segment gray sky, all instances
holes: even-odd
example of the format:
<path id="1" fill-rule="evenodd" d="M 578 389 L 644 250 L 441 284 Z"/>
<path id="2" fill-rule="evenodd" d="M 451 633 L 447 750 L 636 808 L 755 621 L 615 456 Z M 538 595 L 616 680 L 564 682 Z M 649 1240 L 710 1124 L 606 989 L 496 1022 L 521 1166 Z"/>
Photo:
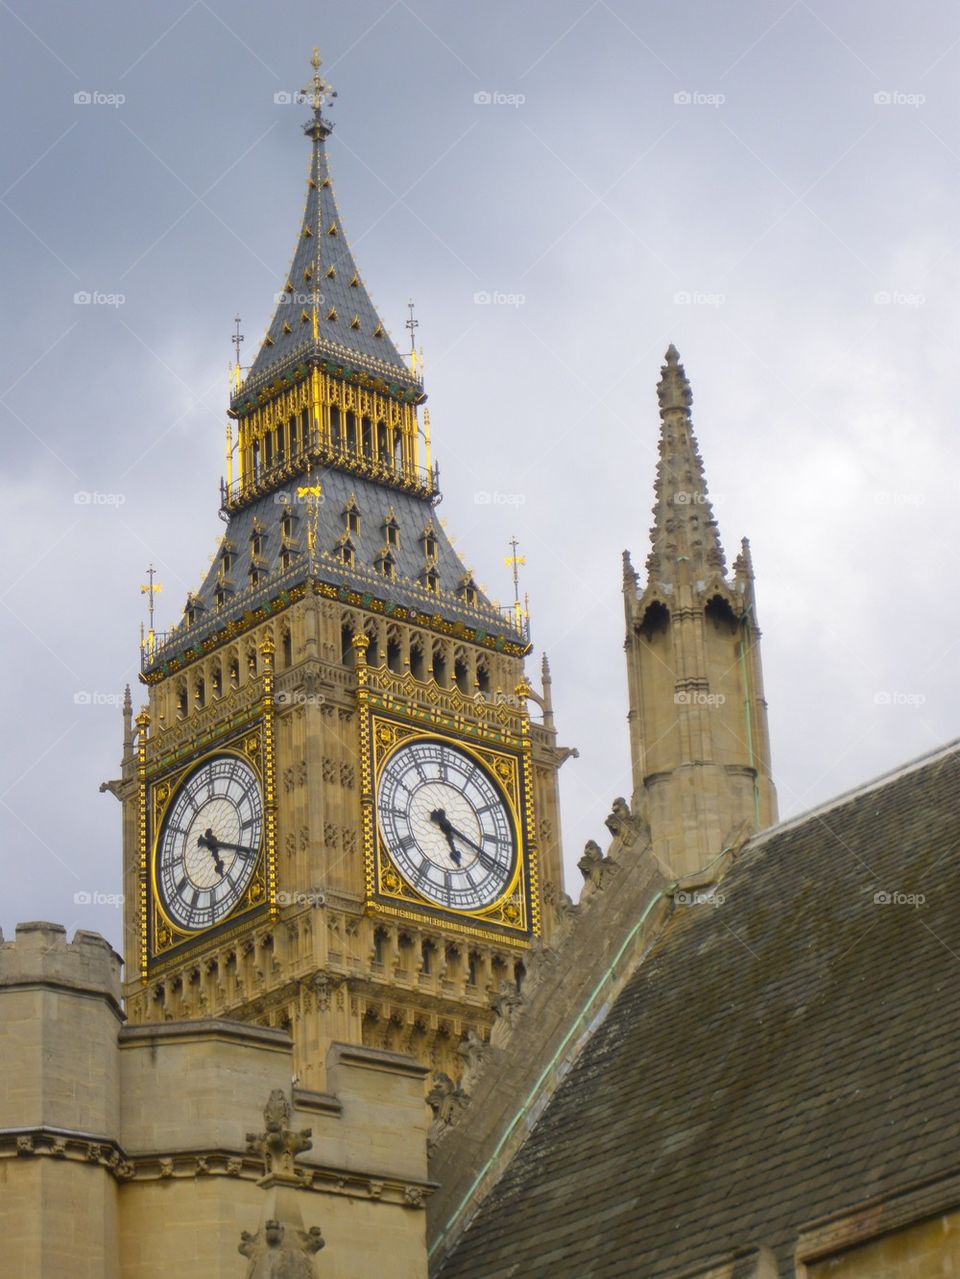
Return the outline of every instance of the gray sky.
<path id="1" fill-rule="evenodd" d="M 122 686 L 136 677 L 146 563 L 159 565 L 161 627 L 175 621 L 215 550 L 232 319 L 239 310 L 251 360 L 283 283 L 302 209 L 308 152 L 298 108 L 273 101 L 308 80 L 310 46 L 321 44 L 325 72 L 339 92 L 330 152 L 342 214 L 359 264 L 395 340 L 403 343 L 406 299 L 416 298 L 447 529 L 492 595 L 509 596 L 506 542 L 515 531 L 527 556 L 535 642 L 551 656 L 560 739 L 582 753 L 562 769 L 568 888 L 580 892 L 575 860 L 619 793 L 629 794 L 620 551 L 646 557 L 658 426 L 655 387 L 665 346 L 675 341 L 693 384 L 695 422 L 728 558 L 746 533 L 753 545 L 776 778 L 783 816 L 798 812 L 958 735 L 958 606 L 945 561 L 956 550 L 960 139 L 960 11 L 948 2 L 775 3 L 363 0 L 346 5 L 207 0 L 149 6 L 0 3 L 2 142 L 2 501 L 7 552 L 0 565 L 0 624 L 8 671 L 0 817 L 6 884 L 0 924 L 45 917 L 121 939 L 118 907 L 76 904 L 75 893 L 120 893 L 120 806 L 97 785 L 118 770 Z"/>

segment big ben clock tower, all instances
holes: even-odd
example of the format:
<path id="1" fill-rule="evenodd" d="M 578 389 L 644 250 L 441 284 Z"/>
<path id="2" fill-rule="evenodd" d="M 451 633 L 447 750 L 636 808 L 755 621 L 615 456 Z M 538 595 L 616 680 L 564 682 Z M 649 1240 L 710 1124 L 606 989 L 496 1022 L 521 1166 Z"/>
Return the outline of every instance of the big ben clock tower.
<path id="1" fill-rule="evenodd" d="M 135 1022 L 222 1015 L 290 1029 L 298 1075 L 306 1087 L 322 1088 L 325 1051 L 332 1039 L 398 1049 L 457 1079 L 462 1041 L 488 1038 L 496 998 L 521 981 L 528 949 L 549 937 L 552 916 L 542 905 L 562 891 L 557 770 L 566 753 L 557 749 L 547 679 L 537 695 L 523 675 L 529 641 L 523 617 L 486 600 L 435 516 L 439 496 L 422 381 L 397 352 L 359 276 L 335 202 L 325 148 L 332 126 L 322 113 L 331 96 L 315 53 L 306 132 L 311 151 L 305 211 L 292 262 L 262 346 L 245 376 L 239 370 L 229 409 L 228 473 L 221 492 L 226 529 L 210 572 L 172 631 L 147 637 L 141 675 L 150 696 L 134 725 L 128 708 L 123 789 L 127 1016 Z"/>

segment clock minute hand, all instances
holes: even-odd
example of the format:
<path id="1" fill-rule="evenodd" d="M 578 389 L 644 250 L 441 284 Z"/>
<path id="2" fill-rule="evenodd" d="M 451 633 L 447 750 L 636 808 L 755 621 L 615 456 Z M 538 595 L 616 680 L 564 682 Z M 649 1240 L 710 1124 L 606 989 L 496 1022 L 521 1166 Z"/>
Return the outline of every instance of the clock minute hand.
<path id="1" fill-rule="evenodd" d="M 439 827 L 445 837 L 449 847 L 452 859 L 459 868 L 462 861 L 462 855 L 453 841 L 454 829 L 447 818 L 444 809 L 434 809 L 430 815 L 430 820 Z"/>

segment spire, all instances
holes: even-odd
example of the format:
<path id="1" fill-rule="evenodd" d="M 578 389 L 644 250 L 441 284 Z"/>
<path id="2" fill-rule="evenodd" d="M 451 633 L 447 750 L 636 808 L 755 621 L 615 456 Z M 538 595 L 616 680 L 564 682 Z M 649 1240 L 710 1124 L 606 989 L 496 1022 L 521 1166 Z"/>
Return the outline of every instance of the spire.
<path id="1" fill-rule="evenodd" d="M 239 407 L 255 392 L 305 363 L 322 363 L 335 370 L 366 373 L 389 385 L 409 390 L 419 388 L 419 379 L 412 374 L 391 340 L 359 274 L 342 223 L 333 190 L 324 143 L 334 127 L 323 115 L 323 107 L 337 95 L 320 74 L 320 55 L 315 49 L 312 60 L 314 75 L 301 94 L 312 107 L 312 114 L 302 128 L 312 143 L 304 214 L 290 269 L 277 296 L 276 310 L 260 349 L 240 389 L 235 394 L 233 407 Z"/>
<path id="2" fill-rule="evenodd" d="M 651 550 L 647 560 L 648 582 L 673 581 L 680 561 L 688 561 L 692 578 L 698 580 L 725 572 L 725 560 L 707 491 L 704 470 L 691 419 L 692 391 L 676 348 L 671 344 L 668 348 L 657 389 L 660 408 L 661 424 Z"/>

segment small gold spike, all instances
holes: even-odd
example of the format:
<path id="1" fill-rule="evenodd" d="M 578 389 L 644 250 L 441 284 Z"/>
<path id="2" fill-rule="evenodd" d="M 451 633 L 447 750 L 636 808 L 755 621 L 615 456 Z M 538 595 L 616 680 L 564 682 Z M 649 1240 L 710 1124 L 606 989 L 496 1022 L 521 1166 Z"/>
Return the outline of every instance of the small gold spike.
<path id="1" fill-rule="evenodd" d="M 288 333 L 292 332 L 292 326 L 285 320 L 282 327 L 284 333 Z"/>
<path id="2" fill-rule="evenodd" d="M 303 323 L 309 322 L 311 317 L 309 312 L 305 308 L 301 314 L 300 320 L 302 324 Z"/>
<path id="3" fill-rule="evenodd" d="M 332 222 L 329 227 L 327 233 L 330 236 L 336 236 L 339 234 L 337 226 L 335 222 Z"/>
<path id="4" fill-rule="evenodd" d="M 327 318 L 330 321 L 336 321 L 337 317 L 336 307 L 332 307 L 328 313 Z"/>
<path id="5" fill-rule="evenodd" d="M 304 278 L 308 280 L 313 279 L 313 269 L 309 266 L 307 266 L 304 271 Z"/>
<path id="6" fill-rule="evenodd" d="M 305 226 L 304 231 L 304 238 L 312 238 L 313 234 L 309 226 Z"/>
<path id="7" fill-rule="evenodd" d="M 373 332 L 373 336 L 378 338 L 382 338 L 384 334 L 382 323 L 378 323 L 375 328 Z"/>
<path id="8" fill-rule="evenodd" d="M 270 346 L 274 346 L 274 340 L 268 333 L 265 338 L 265 345 Z"/>
<path id="9" fill-rule="evenodd" d="M 360 316 L 355 314 L 352 319 L 349 326 L 353 329 L 360 329 Z"/>
<path id="10" fill-rule="evenodd" d="M 326 278 L 332 279 L 336 277 L 336 270 L 335 266 L 331 265 L 328 269 L 326 273 Z"/>
<path id="11" fill-rule="evenodd" d="M 331 181 L 328 175 L 322 180 L 321 187 L 325 188 L 331 186 Z"/>
<path id="12" fill-rule="evenodd" d="M 350 287 L 354 288 L 358 288 L 360 283 L 358 275 L 354 273 L 354 275 L 350 282 Z"/>

